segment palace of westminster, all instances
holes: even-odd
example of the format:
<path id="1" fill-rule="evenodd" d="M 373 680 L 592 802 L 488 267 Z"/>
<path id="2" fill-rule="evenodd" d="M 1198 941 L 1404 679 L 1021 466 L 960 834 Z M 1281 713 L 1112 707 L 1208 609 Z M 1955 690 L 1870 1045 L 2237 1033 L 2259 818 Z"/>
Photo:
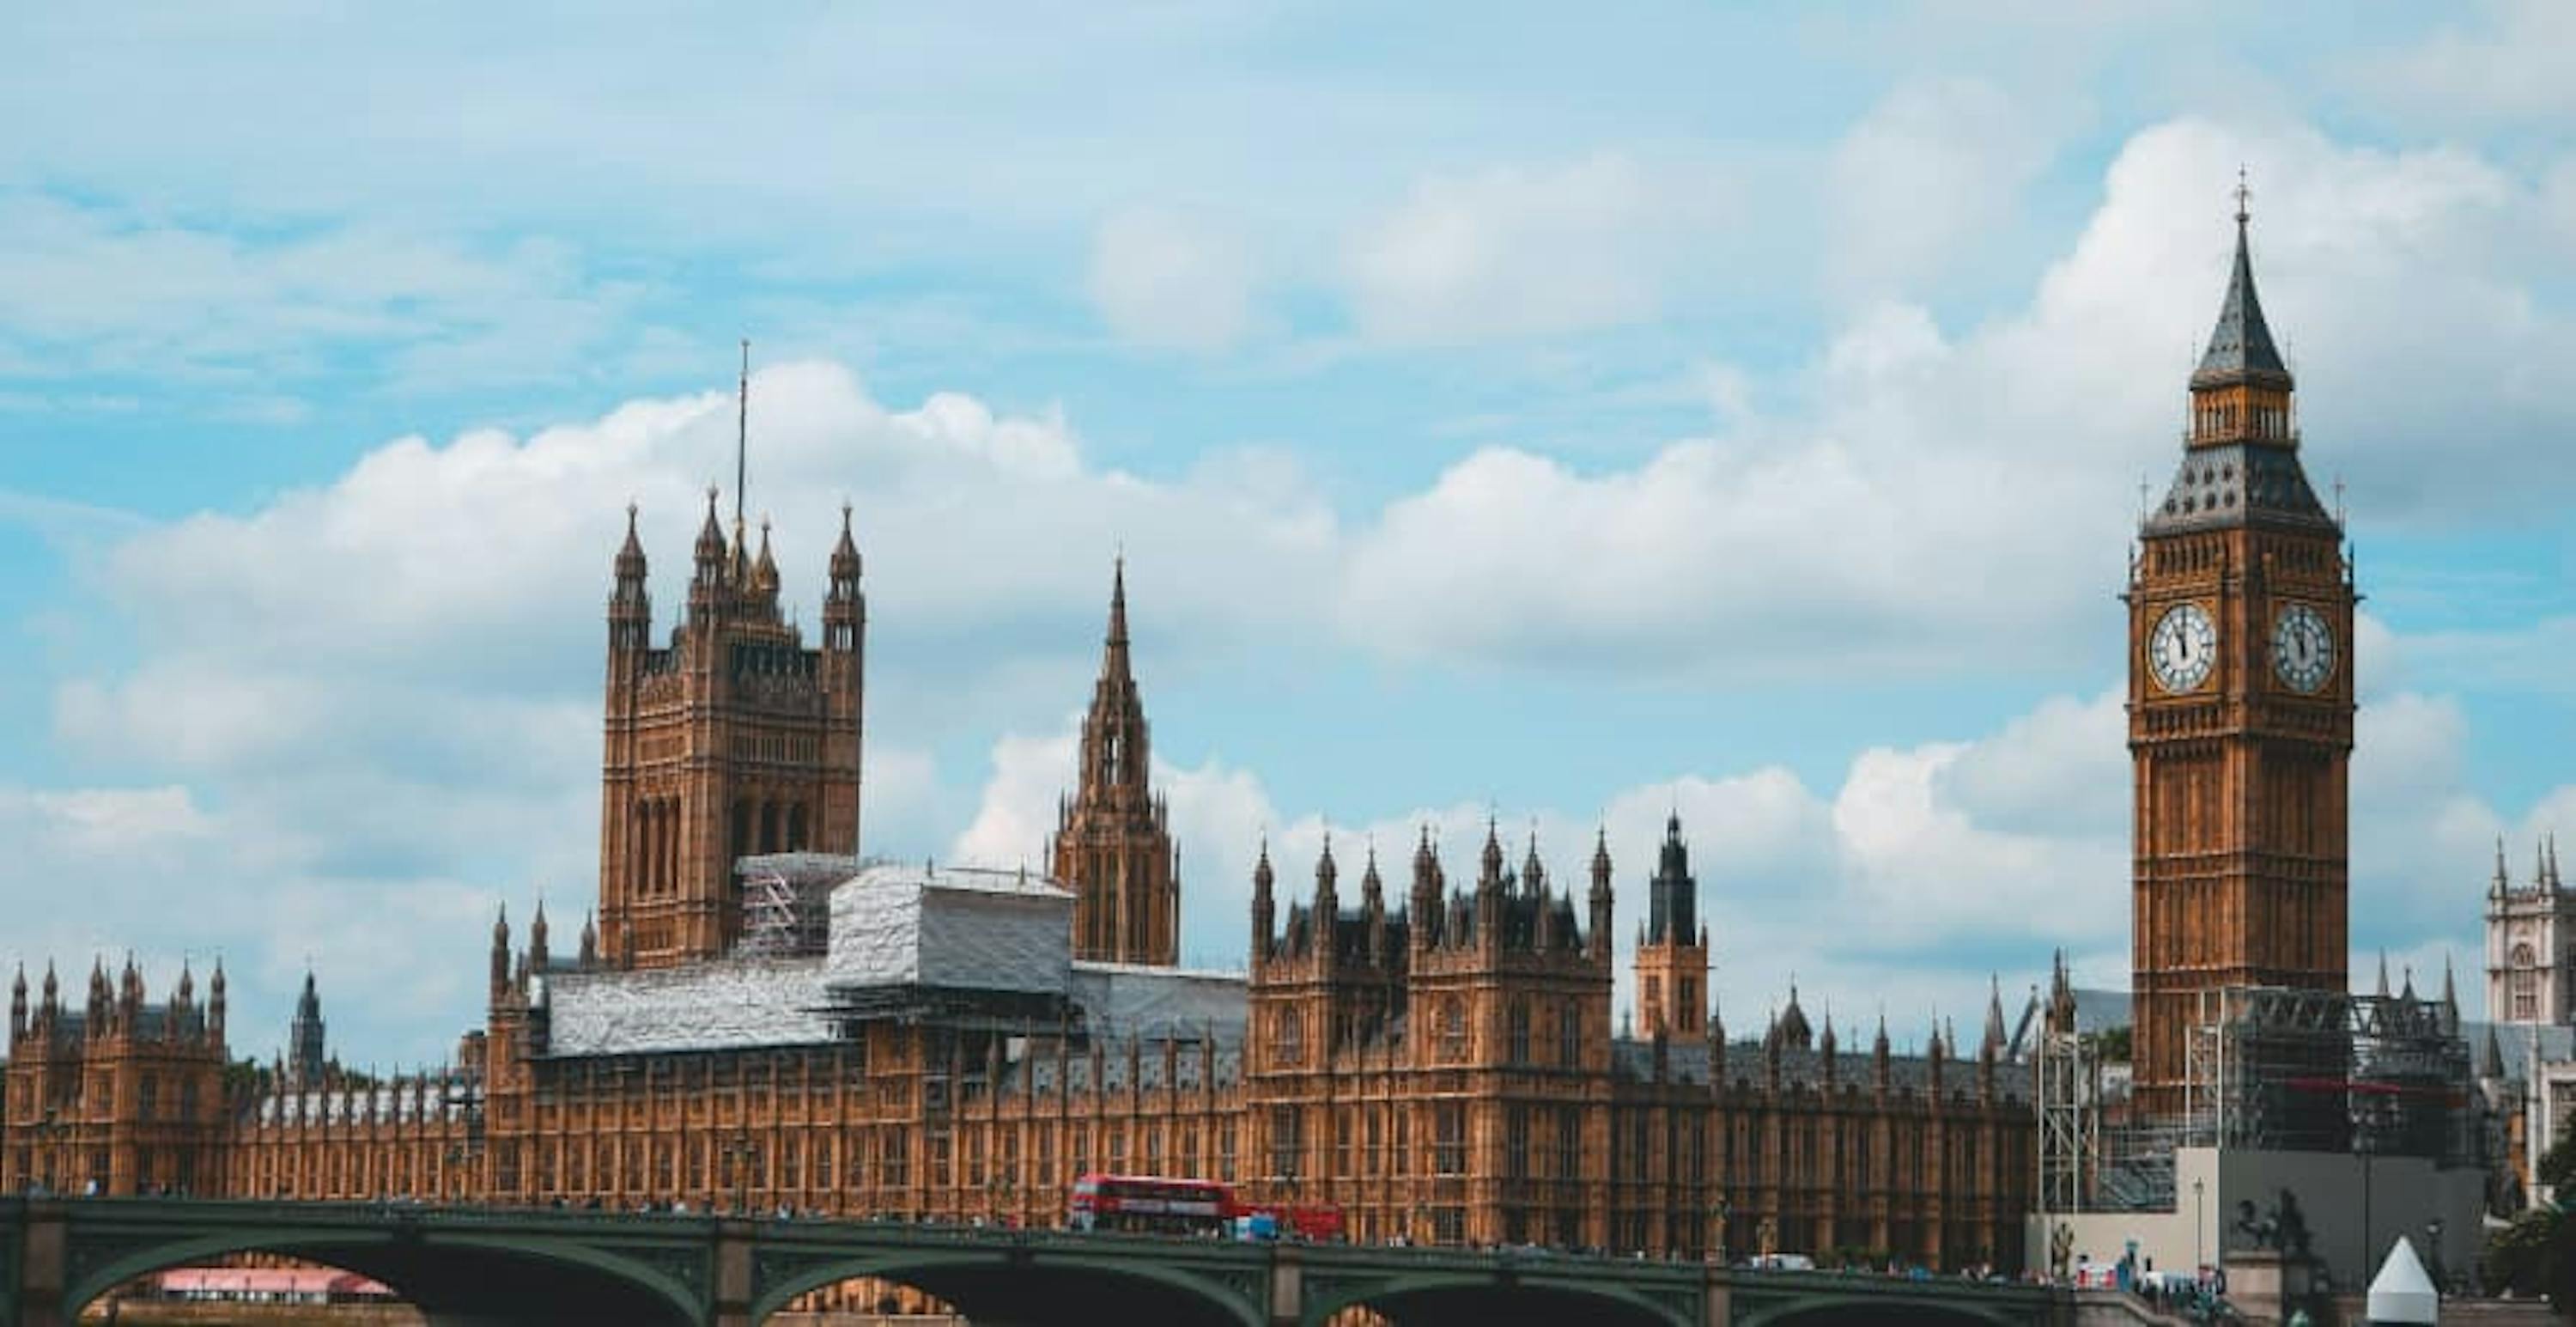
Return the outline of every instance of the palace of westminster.
<path id="1" fill-rule="evenodd" d="M 278 1065 L 232 1064 L 221 968 L 152 1000 L 134 967 L 15 984 L 0 1125 L 0 1180 L 76 1192 L 709 1207 L 1055 1224 L 1081 1172 L 1200 1176 L 1232 1183 L 1248 1200 L 1338 1205 L 1354 1240 L 1588 1246 L 1690 1257 L 1765 1249 L 1890 1256 L 1939 1268 L 2019 1264 L 2038 1168 L 2032 1072 L 1996 1001 L 1973 1044 L 1936 1024 L 1920 1055 L 1892 1052 L 1887 1029 L 1812 1027 L 1794 992 L 1768 1026 L 1731 1034 L 1711 1001 L 1709 936 L 1678 817 L 1649 848 L 1632 1029 L 1613 1030 L 1615 845 L 1598 840 L 1570 881 L 1529 845 L 1516 864 L 1490 829 L 1472 861 L 1448 862 L 1426 832 L 1403 864 L 1336 859 L 1255 868 L 1246 971 L 1214 974 L 1175 966 L 1183 895 L 1131 656 L 1123 565 L 1113 584 L 1102 660 L 1044 874 L 863 860 L 860 816 L 866 602 L 846 508 L 813 644 L 783 611 L 766 532 L 725 531 L 711 496 L 679 619 L 660 644 L 631 515 L 608 595 L 600 866 L 596 918 L 567 946 L 536 916 L 491 929 L 486 1014 L 445 1070 L 378 1081 L 340 1072 L 327 1058 L 310 979 Z M 2301 472 L 2286 371 L 2256 304 L 2240 218 L 2236 266 L 2209 351 L 2191 381 L 2190 427 L 2173 492 L 2143 525 L 2130 586 L 2130 744 L 2136 768 L 2135 1070 L 2138 1110 L 2172 1110 L 2193 991 L 2222 981 L 2344 989 L 2353 594 L 2339 529 Z M 2072 1006 L 2062 967 L 2049 1009 Z"/>

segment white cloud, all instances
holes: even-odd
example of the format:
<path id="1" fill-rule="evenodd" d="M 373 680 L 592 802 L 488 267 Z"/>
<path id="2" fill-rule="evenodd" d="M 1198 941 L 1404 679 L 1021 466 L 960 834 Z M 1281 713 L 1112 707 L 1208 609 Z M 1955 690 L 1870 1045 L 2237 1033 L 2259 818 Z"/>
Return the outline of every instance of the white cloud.
<path id="1" fill-rule="evenodd" d="M 1919 289 L 1955 263 L 1963 251 L 2017 215 L 2023 189 L 2047 162 L 2062 122 L 1983 80 L 1925 77 L 1899 84 L 1836 144 L 1828 170 L 1826 216 L 1835 237 L 1827 251 L 1829 285 L 1862 295 Z"/>
<path id="2" fill-rule="evenodd" d="M 277 385 L 321 370 L 323 358 L 390 350 L 386 382 L 397 389 L 518 381 L 556 381 L 582 370 L 590 351 L 632 328 L 639 291 L 630 284 L 596 281 L 568 248 L 542 240 L 479 245 L 380 224 L 342 224 L 282 235 L 241 234 L 102 204 L 75 203 L 41 193 L 0 194 L 0 338 L 44 348 L 45 372 L 133 373 L 226 385 L 240 394 L 218 405 L 217 413 L 258 422 L 298 423 L 309 408 Z"/>
<path id="3" fill-rule="evenodd" d="M 1536 167 L 1499 167 L 1466 176 L 1432 176 L 1417 182 L 1403 204 L 1350 237 L 1344 271 L 1360 329 L 1372 337 L 1400 343 L 1448 343 L 1599 328 L 1654 317 L 1672 282 L 1736 213 L 1735 187 L 1725 173 L 1704 163 L 1607 155 Z"/>
<path id="4" fill-rule="evenodd" d="M 2309 130 L 2244 133 L 2184 120 L 2134 135 L 2108 173 L 2106 196 L 2073 249 L 2048 271 L 2029 307 L 1953 337 L 1918 306 L 1879 302 L 1857 312 L 1805 373 L 1805 410 L 1736 420 L 1723 440 L 1677 440 L 1633 468 L 1584 473 L 1527 448 L 1491 446 L 1450 465 L 1427 490 L 1399 498 L 1355 537 L 1344 603 L 1355 636 L 1409 657 L 1701 678 L 1797 670 L 1986 667 L 1999 641 L 2041 664 L 2082 657 L 2101 638 L 2100 596 L 2120 586 L 2139 477 L 2160 484 L 2172 467 L 2187 374 L 2217 310 L 2232 240 L 2222 188 L 2248 160 L 2261 192 L 2257 266 L 2273 328 L 2297 351 L 2312 480 L 2351 478 L 2356 530 L 2439 527 L 2469 512 L 2534 514 L 2555 480 L 2576 479 L 2576 456 L 2556 444 L 2576 418 L 2564 393 L 2545 392 L 2529 366 L 2576 359 L 2576 322 L 2535 297 L 2527 264 L 2552 265 L 2535 187 L 2455 148 L 2396 154 L 2341 146 Z M 2455 422 L 2473 414 L 2491 423 L 2463 437 Z M 2524 477 L 2506 494 L 2492 480 L 2503 471 Z M 2429 438 L 2440 438 L 2441 465 L 2426 464 Z"/>
<path id="5" fill-rule="evenodd" d="M 309 954 L 326 980 L 386 982 L 414 998 L 371 1002 L 343 1031 L 407 1055 L 437 1054 L 470 1018 L 482 928 L 433 924 L 546 892 L 567 938 L 593 895 L 596 867 L 599 611 L 625 499 L 639 498 L 664 630 L 677 610 L 707 474 L 730 467 L 734 401 L 716 393 L 629 405 L 523 437 L 482 429 L 441 444 L 405 437 L 375 448 L 326 484 L 285 492 L 250 512 L 108 525 L 86 577 L 138 643 L 131 666 L 74 675 L 54 695 L 55 733 L 85 762 L 177 784 L 155 798 L 24 803 L 62 843 L 92 821 L 104 837 L 146 812 L 192 830 L 190 860 L 101 858 L 95 867 L 139 900 L 199 889 L 226 899 L 246 1007 L 255 1007 L 263 974 L 296 977 Z M 1061 417 L 1000 413 L 962 394 L 935 394 L 915 410 L 888 410 L 836 366 L 792 363 L 763 370 L 753 381 L 753 493 L 774 502 L 788 604 L 810 617 L 844 493 L 855 501 L 872 615 L 866 825 L 871 849 L 913 851 L 941 841 L 956 820 L 935 752 L 959 728 L 988 730 L 1034 696 L 1056 714 L 1090 662 L 1111 551 L 1123 536 L 1152 599 L 1136 621 L 1167 667 L 1222 655 L 1284 611 L 1310 615 L 1336 540 L 1334 519 L 1280 458 L 1236 452 L 1168 481 L 1091 468 Z M 139 945 L 189 935 L 196 918 L 140 905 L 100 916 Z M 0 877 L 0 897 L 29 908 L 63 884 L 48 868 Z M 1230 588 L 1251 581 L 1278 588 L 1250 604 Z"/>
<path id="6" fill-rule="evenodd" d="M 1244 335 L 1252 319 L 1252 275 L 1242 246 L 1211 221 L 1162 209 L 1122 210 L 1102 222 L 1095 236 L 1087 283 L 1090 297 L 1113 332 L 1142 345 L 1202 351 L 1224 350 Z"/>
<path id="7" fill-rule="evenodd" d="M 2553 0 L 2489 0 L 2487 4 L 2448 11 L 2455 17 L 2467 9 L 2484 10 L 2475 26 L 2448 25 L 2418 44 L 2354 61 L 2350 80 L 2380 97 L 2390 97 L 2413 115 L 2450 121 L 2555 122 L 2576 111 L 2576 89 L 2565 73 L 2576 66 L 2576 14 Z"/>

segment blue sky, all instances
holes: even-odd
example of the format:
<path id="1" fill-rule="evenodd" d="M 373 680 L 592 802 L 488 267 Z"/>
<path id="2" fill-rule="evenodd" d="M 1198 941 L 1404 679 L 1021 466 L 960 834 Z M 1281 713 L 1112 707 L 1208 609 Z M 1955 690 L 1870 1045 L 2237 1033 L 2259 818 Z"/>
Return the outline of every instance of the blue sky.
<path id="1" fill-rule="evenodd" d="M 1145 695 L 1182 839 L 1188 957 L 1240 963 L 1245 869 L 1265 830 L 1298 876 L 1322 839 L 1407 841 L 1427 821 L 1463 856 L 1489 813 L 1571 877 L 1606 823 L 1632 909 L 1661 814 L 1678 803 L 1693 831 L 1729 1022 L 1749 1027 L 1788 984 L 1917 1038 L 1935 1010 L 1971 1018 L 1992 970 L 2017 990 L 2063 945 L 2088 981 L 2125 982 L 2127 775 L 2116 696 L 2125 626 L 2117 600 L 2139 481 L 2169 472 L 2187 370 L 2219 301 L 2237 167 L 2252 174 L 2258 274 L 2298 369 L 2311 475 L 2345 483 L 2365 591 L 2353 937 L 2421 967 L 2478 959 L 2477 891 L 2495 840 L 2576 827 L 2571 398 L 2555 370 L 2576 355 L 2576 24 L 2561 7 L 1959 3 L 1857 6 L 984 8 L 785 4 L 752 13 L 572 6 L 354 15 L 303 5 L 56 7 L 7 19 L 19 67 L 0 90 L 0 630 L 19 666 L 0 679 L 0 895 L 29 962 L 136 951 L 157 973 L 221 950 L 241 992 L 240 1049 L 265 1052 L 308 960 L 352 1059 L 433 1059 L 473 1017 L 489 910 L 546 898 L 563 934 L 594 895 L 599 605 L 625 502 L 639 501 L 664 605 L 706 482 L 730 474 L 734 339 L 755 340 L 751 507 L 774 514 L 791 597 L 812 605 L 840 499 L 855 504 L 871 602 L 869 848 L 1001 860 L 1038 854 L 1095 658 L 1110 555 L 1128 550 Z"/>

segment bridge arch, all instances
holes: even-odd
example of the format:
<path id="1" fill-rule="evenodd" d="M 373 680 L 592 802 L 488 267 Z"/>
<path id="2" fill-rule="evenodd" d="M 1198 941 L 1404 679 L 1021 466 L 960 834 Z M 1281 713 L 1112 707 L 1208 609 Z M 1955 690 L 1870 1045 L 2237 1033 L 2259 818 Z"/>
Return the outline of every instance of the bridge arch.
<path id="1" fill-rule="evenodd" d="M 569 1238 L 513 1238 L 505 1234 L 397 1227 L 254 1226 L 178 1231 L 162 1239 L 133 1232 L 72 1232 L 77 1270 L 65 1285 L 65 1307 L 71 1315 L 128 1281 L 151 1273 L 240 1253 L 269 1253 L 355 1272 L 382 1282 L 434 1322 L 459 1316 L 479 1322 L 632 1323 L 642 1327 L 692 1327 L 701 1317 L 700 1297 L 667 1272 Z M 100 1242 L 105 1251 L 79 1258 L 85 1240 Z"/>
<path id="2" fill-rule="evenodd" d="M 1163 1262 L 1148 1251 L 1121 1257 L 1008 1247 L 942 1250 L 883 1248 L 800 1261 L 793 1271 L 765 1279 L 751 1305 L 750 1320 L 757 1327 L 801 1295 L 859 1277 L 904 1285 L 937 1297 L 972 1322 L 1035 1323 L 1149 1322 L 1159 1327 L 1265 1327 L 1267 1319 L 1258 1284 L 1233 1285 Z"/>
<path id="3" fill-rule="evenodd" d="M 1430 1273 L 1392 1276 L 1380 1282 L 1310 1294 L 1300 1315 L 1307 1327 L 1319 1327 L 1344 1309 L 1366 1307 L 1401 1327 L 1441 1327 L 1445 1324 L 1465 1324 L 1474 1327 L 1534 1327 L 1572 1322 L 1617 1327 L 1697 1327 L 1697 1315 L 1614 1283 L 1535 1277 L 1508 1271 L 1500 1273 Z"/>

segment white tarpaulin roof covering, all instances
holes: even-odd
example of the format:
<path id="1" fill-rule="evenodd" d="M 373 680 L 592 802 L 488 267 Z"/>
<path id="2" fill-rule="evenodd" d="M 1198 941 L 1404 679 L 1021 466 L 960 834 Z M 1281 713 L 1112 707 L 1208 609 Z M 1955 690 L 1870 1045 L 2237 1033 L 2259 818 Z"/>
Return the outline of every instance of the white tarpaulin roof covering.
<path id="1" fill-rule="evenodd" d="M 2366 1317 L 2370 1322 L 2388 1324 L 2435 1324 L 2439 1316 L 2439 1296 L 2406 1237 L 2398 1237 L 2366 1294 Z"/>
<path id="2" fill-rule="evenodd" d="M 1079 961 L 1072 965 L 1070 994 L 1083 1011 L 1086 1025 L 1095 1035 L 1196 1038 L 1213 1034 L 1220 1042 L 1240 1041 L 1246 1016 L 1246 980 L 1244 975 Z"/>
<path id="3" fill-rule="evenodd" d="M 552 973 L 545 979 L 549 1054 L 568 1056 L 622 1054 L 820 1043 L 831 1039 L 831 1026 L 820 1011 L 825 1002 L 820 959 L 719 960 L 666 969 Z"/>
<path id="4" fill-rule="evenodd" d="M 871 868 L 832 891 L 825 982 L 834 988 L 911 986 L 1053 995 L 1067 993 L 1070 967 L 1072 894 L 1046 879 L 1014 871 L 884 865 Z"/>

